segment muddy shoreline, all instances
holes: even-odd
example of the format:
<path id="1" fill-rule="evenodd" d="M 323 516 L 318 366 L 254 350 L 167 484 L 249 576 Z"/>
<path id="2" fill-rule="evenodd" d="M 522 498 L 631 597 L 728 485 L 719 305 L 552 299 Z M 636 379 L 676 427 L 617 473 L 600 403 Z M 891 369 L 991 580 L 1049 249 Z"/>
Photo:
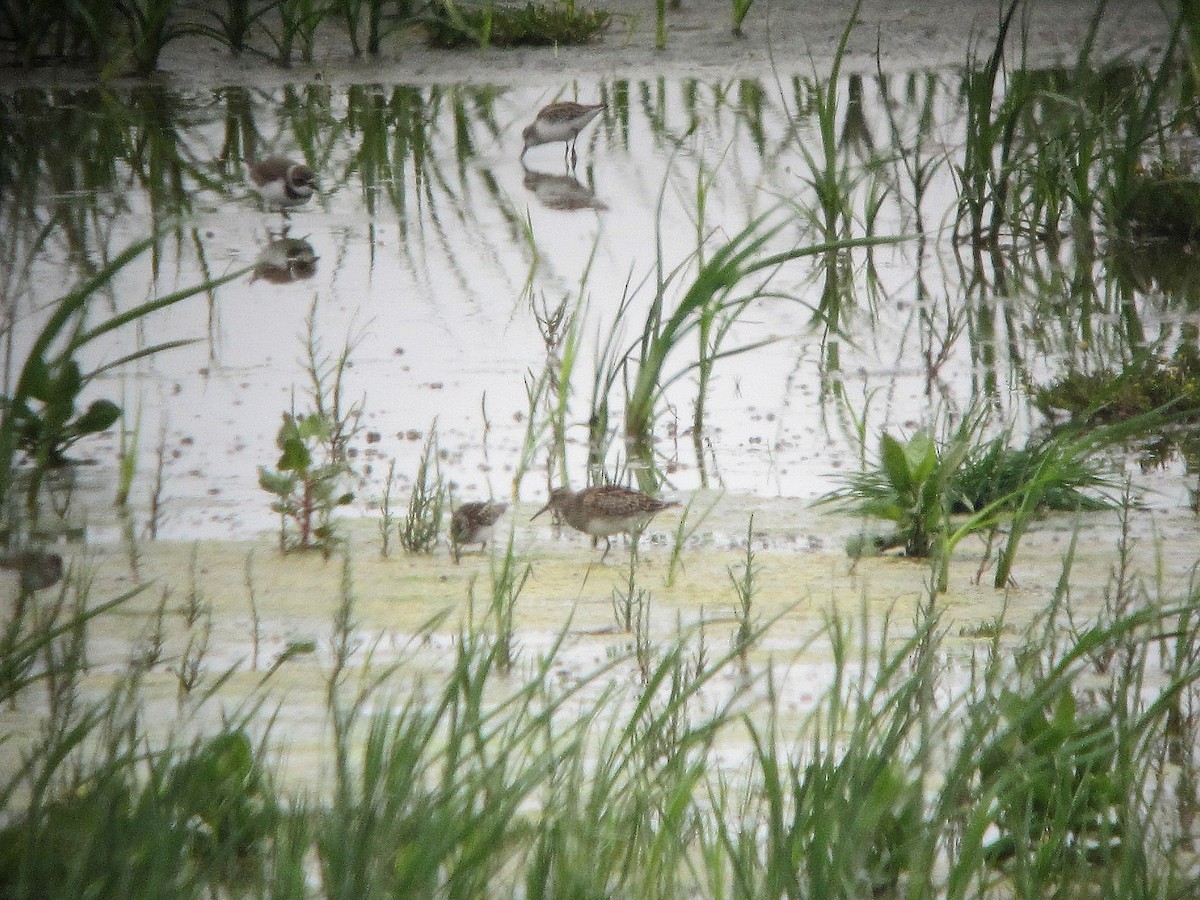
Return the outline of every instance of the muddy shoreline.
<path id="1" fill-rule="evenodd" d="M 745 19 L 743 37 L 731 35 L 729 2 L 689 0 L 667 14 L 667 46 L 655 49 L 655 6 L 647 0 L 614 0 L 590 5 L 611 11 L 613 18 L 605 32 L 587 46 L 449 51 L 426 48 L 418 28 L 402 28 L 390 35 L 380 56 L 354 58 L 340 24 L 328 24 L 318 33 L 313 62 L 283 67 L 255 52 L 235 58 L 213 40 L 196 38 L 180 39 L 165 48 L 156 77 L 179 89 L 239 85 L 267 88 L 296 83 L 359 84 L 364 83 L 537 85 L 557 94 L 573 79 L 644 78 L 653 76 L 711 78 L 827 73 L 854 5 L 848 2 L 814 4 L 800 0 L 758 0 Z M 993 0 L 933 1 L 903 4 L 866 0 L 849 38 L 843 72 L 898 72 L 966 64 L 971 55 L 985 56 L 996 31 L 1000 5 Z M 1009 51 L 1029 66 L 1074 65 L 1094 23 L 1096 4 L 1066 0 L 1042 0 L 1020 9 Z M 1094 58 L 1101 62 L 1159 54 L 1170 38 L 1170 26 L 1157 4 L 1138 3 L 1121 6 L 1110 4 L 1096 32 Z M 79 86 L 96 80 L 93 73 L 65 68 L 22 70 L 3 69 L 3 86 Z M 105 82 L 112 86 L 139 83 L 134 79 L 118 78 Z"/>

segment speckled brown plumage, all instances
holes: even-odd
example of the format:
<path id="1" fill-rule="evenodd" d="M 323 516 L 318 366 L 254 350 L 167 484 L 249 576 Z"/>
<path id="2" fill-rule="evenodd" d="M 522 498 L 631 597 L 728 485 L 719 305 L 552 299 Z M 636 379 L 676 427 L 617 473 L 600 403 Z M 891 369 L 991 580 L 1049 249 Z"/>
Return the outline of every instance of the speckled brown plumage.
<path id="1" fill-rule="evenodd" d="M 481 549 L 486 549 L 486 542 L 492 538 L 495 524 L 507 509 L 507 504 L 503 503 L 474 501 L 462 504 L 455 509 L 451 519 L 450 534 L 451 548 L 456 562 L 458 561 L 461 549 L 464 545 L 477 543 L 482 545 Z"/>
<path id="2" fill-rule="evenodd" d="M 679 504 L 674 501 L 664 501 L 638 491 L 614 485 L 589 487 L 577 492 L 564 487 L 552 491 L 548 503 L 534 515 L 534 518 L 551 509 L 571 527 L 595 538 L 606 539 L 606 556 L 609 548 L 611 535 L 621 533 L 638 534 L 659 511 Z"/>

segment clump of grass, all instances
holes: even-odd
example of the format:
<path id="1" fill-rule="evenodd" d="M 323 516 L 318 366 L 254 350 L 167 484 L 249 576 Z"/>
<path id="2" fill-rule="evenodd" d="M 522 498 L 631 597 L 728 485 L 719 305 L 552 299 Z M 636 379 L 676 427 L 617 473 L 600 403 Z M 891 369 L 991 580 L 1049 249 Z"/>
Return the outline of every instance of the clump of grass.
<path id="1" fill-rule="evenodd" d="M 1200 233 L 1200 180 L 1194 174 L 1176 171 L 1173 166 L 1160 166 L 1136 173 L 1129 179 L 1128 198 L 1120 212 L 1118 224 L 1141 236 L 1152 237 L 1163 237 L 1185 242 Z"/>
<path id="2" fill-rule="evenodd" d="M 560 0 L 550 3 L 528 3 L 523 7 L 509 7 L 486 2 L 480 5 L 462 6 L 454 0 L 437 0 L 424 22 L 430 47 L 446 49 L 473 46 L 485 47 L 544 46 L 568 46 L 586 43 L 608 25 L 611 17 L 607 11 L 578 9 L 572 0 Z"/>
<path id="3" fill-rule="evenodd" d="M 413 481 L 405 520 L 399 525 L 399 541 L 405 551 L 411 553 L 432 553 L 437 545 L 445 510 L 448 504 L 448 488 L 445 484 L 441 469 L 437 439 L 437 424 L 435 419 L 426 438 Z"/>
<path id="4" fill-rule="evenodd" d="M 168 44 L 192 33 L 196 29 L 178 20 L 177 0 L 117 0 L 115 6 L 125 22 L 126 50 L 132 62 L 133 73 L 142 76 L 149 75 L 157 69 L 159 58 Z"/>
<path id="5" fill-rule="evenodd" d="M 750 284 L 751 277 L 761 274 L 767 279 L 784 263 L 838 249 L 892 242 L 893 238 L 863 238 L 799 247 L 772 254 L 764 253 L 767 243 L 784 228 L 784 223 L 770 224 L 770 211 L 752 221 L 701 264 L 673 309 L 668 306 L 668 288 L 675 279 L 683 277 L 684 267 L 677 268 L 668 276 L 664 276 L 659 243 L 658 284 L 641 333 L 627 355 L 633 368 L 625 411 L 625 432 L 630 445 L 630 457 L 645 465 L 652 460 L 652 431 L 659 403 L 667 388 L 703 363 L 695 360 L 676 373 L 667 373 L 668 358 L 694 333 L 705 335 L 707 343 L 699 358 L 709 368 L 716 361 L 742 354 L 769 343 L 764 341 L 721 350 L 721 342 L 737 319 L 757 300 L 769 295 L 765 282 Z"/>
<path id="6" fill-rule="evenodd" d="M 492 557 L 489 564 L 490 584 L 490 598 L 487 610 L 487 620 L 491 625 L 496 651 L 496 665 L 499 673 L 509 675 L 517 658 L 515 615 L 517 601 L 532 573 L 532 565 L 516 556 L 511 532 L 504 554 Z M 474 607 L 473 586 L 470 607 Z"/>
<path id="7" fill-rule="evenodd" d="M 749 653 L 752 648 L 753 636 L 758 629 L 753 612 L 754 597 L 757 592 L 757 581 L 759 569 L 755 561 L 753 546 L 753 515 L 748 521 L 746 540 L 746 551 L 739 575 L 731 568 L 727 569 L 728 575 L 734 590 L 736 599 L 733 611 L 733 617 L 736 627 L 732 640 L 732 647 L 737 656 L 744 678 L 750 676 Z"/>
<path id="8" fill-rule="evenodd" d="M 1057 434 L 1022 448 L 1010 448 L 1008 431 L 986 441 L 981 437 L 986 418 L 979 414 L 969 416 L 941 443 L 925 430 L 906 440 L 882 433 L 877 465 L 843 477 L 845 486 L 822 497 L 820 503 L 835 503 L 856 514 L 892 522 L 897 530 L 887 535 L 854 538 L 847 548 L 852 556 L 902 547 L 906 556 L 918 559 L 935 558 L 938 562 L 938 590 L 946 590 L 949 558 L 958 544 L 970 534 L 995 533 L 1007 526 L 1008 538 L 997 562 L 995 587 L 1007 584 L 1020 539 L 1036 516 L 1047 510 L 1088 511 L 1113 507 L 1112 499 L 1095 490 L 1111 487 L 1092 460 L 1097 450 L 1124 439 L 1129 428 Z"/>
<path id="9" fill-rule="evenodd" d="M 198 23 L 193 26 L 196 32 L 211 38 L 228 47 L 232 55 L 239 56 L 249 48 L 248 40 L 255 26 L 264 27 L 262 19 L 278 5 L 278 0 L 266 0 L 256 8 L 252 0 L 225 0 L 223 9 L 218 5 L 205 9 L 203 14 L 215 24 Z"/>
<path id="10" fill-rule="evenodd" d="M 1200 418 L 1200 350 L 1196 345 L 1196 330 L 1194 326 L 1185 335 L 1169 362 L 1162 360 L 1152 353 L 1139 353 L 1123 370 L 1103 369 L 1089 373 L 1070 371 L 1048 385 L 1035 388 L 1033 402 L 1043 414 L 1053 420 L 1065 411 L 1073 421 L 1082 424 L 1097 424 L 1121 422 L 1161 409 L 1168 409 L 1186 419 Z"/>
<path id="11" fill-rule="evenodd" d="M 743 23 L 755 0 L 730 0 L 731 4 L 731 32 L 736 37 L 744 37 Z"/>

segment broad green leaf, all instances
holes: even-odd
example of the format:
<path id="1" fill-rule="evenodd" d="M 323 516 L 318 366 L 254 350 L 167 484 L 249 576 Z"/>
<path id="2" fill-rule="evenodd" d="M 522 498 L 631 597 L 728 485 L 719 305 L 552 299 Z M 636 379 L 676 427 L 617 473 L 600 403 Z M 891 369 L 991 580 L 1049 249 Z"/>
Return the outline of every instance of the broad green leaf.
<path id="1" fill-rule="evenodd" d="M 903 446 L 894 438 L 885 432 L 881 438 L 881 463 L 889 481 L 898 494 L 905 496 L 909 495 L 912 487 L 913 481 L 907 457 Z"/>
<path id="2" fill-rule="evenodd" d="M 120 418 L 122 410 L 118 405 L 109 400 L 103 399 L 94 401 L 82 415 L 75 421 L 73 429 L 77 435 L 83 435 L 99 433 L 109 428 Z"/>
<path id="3" fill-rule="evenodd" d="M 908 460 L 909 470 L 915 483 L 921 483 L 928 479 L 938 462 L 936 445 L 930 436 L 923 432 L 913 436 L 905 446 L 905 454 Z"/>
<path id="4" fill-rule="evenodd" d="M 282 454 L 277 464 L 277 469 L 282 472 L 292 471 L 301 472 L 309 468 L 312 463 L 312 455 L 305 443 L 297 438 L 289 438 L 282 442 Z"/>
<path id="5" fill-rule="evenodd" d="M 50 399 L 53 393 L 53 386 L 48 368 L 41 357 L 29 359 L 25 367 L 24 378 L 25 396 L 44 403 Z"/>

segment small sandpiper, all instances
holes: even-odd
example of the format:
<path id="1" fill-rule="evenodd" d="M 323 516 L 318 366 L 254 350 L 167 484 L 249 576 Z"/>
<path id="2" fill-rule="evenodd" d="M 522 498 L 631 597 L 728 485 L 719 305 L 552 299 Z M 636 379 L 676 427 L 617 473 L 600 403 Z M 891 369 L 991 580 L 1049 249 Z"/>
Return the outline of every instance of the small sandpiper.
<path id="1" fill-rule="evenodd" d="M 451 521 L 450 534 L 450 543 L 455 562 L 459 563 L 462 545 L 480 543 L 485 550 L 487 541 L 492 538 L 495 524 L 507 509 L 506 503 L 476 501 L 462 504 L 454 510 Z"/>
<path id="2" fill-rule="evenodd" d="M 38 550 L 27 549 L 14 551 L 4 550 L 0 552 L 0 569 L 12 570 L 18 573 L 22 592 L 30 593 L 48 588 L 60 581 L 63 575 L 64 567 L 63 560 L 59 554 Z"/>
<path id="3" fill-rule="evenodd" d="M 575 143 L 580 132 L 605 108 L 605 104 L 582 104 L 571 101 L 548 104 L 538 112 L 533 122 L 522 131 L 524 143 L 521 160 L 529 148 L 537 145 L 561 141 L 565 142 L 564 158 L 569 157 L 572 166 L 577 162 Z"/>
<path id="4" fill-rule="evenodd" d="M 547 504 L 531 518 L 535 518 L 548 510 L 553 510 L 571 527 L 596 539 L 602 537 L 606 540 L 606 550 L 601 559 L 602 563 L 611 547 L 611 536 L 620 532 L 638 536 L 653 516 L 663 509 L 680 505 L 676 502 L 660 500 L 638 491 L 616 485 L 592 486 L 576 493 L 565 487 L 553 489 Z"/>
<path id="5" fill-rule="evenodd" d="M 306 203 L 310 199 L 317 187 L 315 173 L 307 165 L 276 156 L 257 161 L 245 160 L 244 165 L 247 178 L 252 189 L 256 191 L 268 205 L 283 210 Z"/>

